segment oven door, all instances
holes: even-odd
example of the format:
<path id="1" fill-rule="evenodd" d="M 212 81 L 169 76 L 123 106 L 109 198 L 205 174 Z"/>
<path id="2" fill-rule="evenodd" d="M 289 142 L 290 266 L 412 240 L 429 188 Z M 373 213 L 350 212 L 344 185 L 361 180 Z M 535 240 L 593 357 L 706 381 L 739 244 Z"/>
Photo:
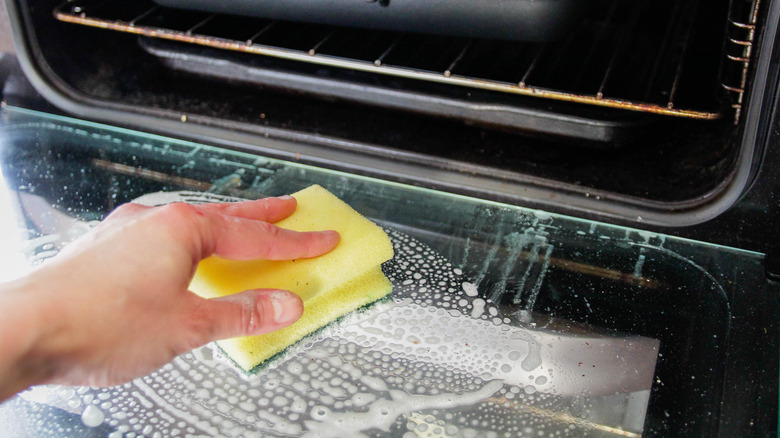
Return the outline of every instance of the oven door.
<path id="1" fill-rule="evenodd" d="M 150 204 L 178 201 L 206 202 L 230 198 L 256 198 L 290 193 L 312 184 L 321 184 L 389 231 L 397 256 L 383 267 L 395 284 L 391 298 L 317 332 L 250 376 L 223 362 L 219 349 L 210 345 L 184 355 L 149 376 L 112 388 L 46 386 L 31 388 L 0 406 L 0 433 L 4 436 L 470 436 L 766 436 L 777 428 L 778 368 L 777 284 L 766 279 L 762 254 L 337 172 L 286 161 L 5 106 L 0 131 L 0 245 L 2 278 L 9 278 L 44 262 L 119 204 L 133 200 Z M 277 147 L 272 139 L 259 139 L 260 147 Z"/>

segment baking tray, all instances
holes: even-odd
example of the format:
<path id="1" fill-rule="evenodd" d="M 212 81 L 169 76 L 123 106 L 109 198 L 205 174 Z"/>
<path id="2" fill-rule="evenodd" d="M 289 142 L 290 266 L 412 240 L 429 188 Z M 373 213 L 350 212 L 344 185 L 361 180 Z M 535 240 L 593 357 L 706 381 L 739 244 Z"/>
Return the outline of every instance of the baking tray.
<path id="1" fill-rule="evenodd" d="M 465 0 L 370 0 L 366 1 L 344 0 L 330 0 L 326 1 L 300 0 L 277 1 L 269 0 L 227 0 L 218 2 L 207 0 L 154 0 L 158 4 L 169 7 L 283 20 L 400 31 L 481 38 L 535 41 L 561 39 L 577 20 L 584 2 L 573 0 L 482 0 L 477 2 Z"/>

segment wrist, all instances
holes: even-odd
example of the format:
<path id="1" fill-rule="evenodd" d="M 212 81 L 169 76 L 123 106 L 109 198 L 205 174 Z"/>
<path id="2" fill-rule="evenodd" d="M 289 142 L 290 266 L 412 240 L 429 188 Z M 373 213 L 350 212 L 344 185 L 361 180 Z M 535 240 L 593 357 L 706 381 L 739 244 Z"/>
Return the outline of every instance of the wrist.
<path id="1" fill-rule="evenodd" d="M 40 293 L 41 283 L 29 275 L 6 283 L 0 283 L 0 352 L 0 402 L 31 386 L 46 382 L 53 374 L 53 367 L 45 365 L 47 362 L 36 348 L 42 338 L 45 319 L 42 310 L 45 306 L 44 298 Z"/>

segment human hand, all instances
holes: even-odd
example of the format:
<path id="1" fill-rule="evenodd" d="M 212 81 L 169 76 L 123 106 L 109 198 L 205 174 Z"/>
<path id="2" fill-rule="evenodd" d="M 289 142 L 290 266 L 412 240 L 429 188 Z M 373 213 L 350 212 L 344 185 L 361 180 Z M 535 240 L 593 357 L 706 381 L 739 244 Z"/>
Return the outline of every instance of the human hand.
<path id="1" fill-rule="evenodd" d="M 0 287 L 0 400 L 33 384 L 56 383 L 102 386 L 117 384 L 150 373 L 180 354 L 214 340 L 265 333 L 285 327 L 299 319 L 303 309 L 301 299 L 291 292 L 259 289 L 215 299 L 204 299 L 187 290 L 198 262 L 211 255 L 234 259 L 263 259 L 284 260 L 319 256 L 333 249 L 340 241 L 336 231 L 302 233 L 281 229 L 270 224 L 289 216 L 297 206 L 292 196 L 229 204 L 192 205 L 180 203 L 154 208 L 129 203 L 118 208 L 99 225 L 30 275 Z"/>

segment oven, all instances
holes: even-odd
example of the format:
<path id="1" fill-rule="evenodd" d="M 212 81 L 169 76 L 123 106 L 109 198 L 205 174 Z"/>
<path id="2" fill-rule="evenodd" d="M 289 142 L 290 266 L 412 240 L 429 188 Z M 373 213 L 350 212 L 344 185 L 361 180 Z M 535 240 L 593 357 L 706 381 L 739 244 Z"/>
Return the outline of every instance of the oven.
<path id="1" fill-rule="evenodd" d="M 0 420 L 8 433 L 24 436 L 608 436 L 764 436 L 777 433 L 780 199 L 777 97 L 779 3 L 765 0 L 552 1 L 410 2 L 402 0 L 310 2 L 180 2 L 176 0 L 6 0 L 16 51 L 0 59 L 3 89 L 1 166 L 7 202 L 7 252 L 19 260 L 8 276 L 44 261 L 122 202 L 209 201 L 286 194 L 317 182 L 389 231 L 398 255 L 384 267 L 394 282 L 393 302 L 377 305 L 356 321 L 339 322 L 294 347 L 290 354 L 250 377 L 232 369 L 211 345 L 183 356 L 151 376 L 114 388 L 33 387 L 0 407 Z"/>

